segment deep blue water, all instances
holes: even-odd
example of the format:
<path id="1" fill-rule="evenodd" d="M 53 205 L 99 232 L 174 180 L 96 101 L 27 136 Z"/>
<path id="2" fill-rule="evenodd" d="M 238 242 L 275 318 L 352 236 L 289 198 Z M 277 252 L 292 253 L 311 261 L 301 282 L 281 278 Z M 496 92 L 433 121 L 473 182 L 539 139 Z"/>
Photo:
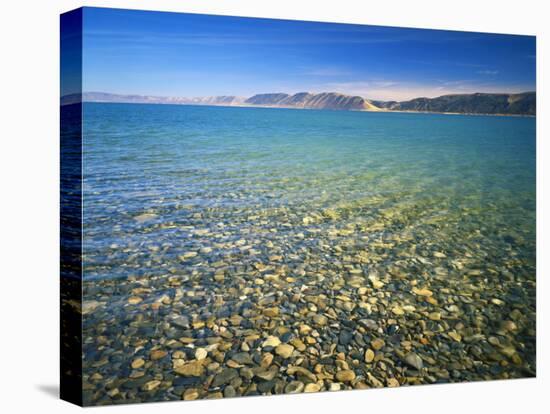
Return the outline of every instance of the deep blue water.
<path id="1" fill-rule="evenodd" d="M 137 275 L 161 275 L 169 269 L 187 269 L 178 257 L 187 251 L 211 248 L 201 259 L 204 267 L 230 254 L 234 263 L 246 264 L 267 253 L 262 250 L 267 242 L 297 256 L 321 244 L 335 244 L 334 232 L 355 226 L 363 231 L 347 236 L 357 241 L 385 240 L 412 234 L 418 249 L 434 249 L 486 258 L 503 249 L 514 249 L 514 255 L 535 263 L 535 118 L 517 117 L 330 111 L 225 107 L 86 103 L 84 107 L 84 178 L 83 193 L 85 278 L 113 278 Z M 253 249 L 244 255 L 239 240 Z M 400 252 L 396 249 L 387 260 L 398 259 Z"/>

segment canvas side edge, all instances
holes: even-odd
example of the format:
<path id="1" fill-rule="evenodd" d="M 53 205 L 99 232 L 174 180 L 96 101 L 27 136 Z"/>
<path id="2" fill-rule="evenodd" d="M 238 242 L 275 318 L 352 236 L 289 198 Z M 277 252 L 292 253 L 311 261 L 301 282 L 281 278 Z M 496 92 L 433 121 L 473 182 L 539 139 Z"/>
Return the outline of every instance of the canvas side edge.
<path id="1" fill-rule="evenodd" d="M 83 402 L 82 379 L 82 314 L 83 310 L 82 295 L 82 101 L 82 40 L 83 10 L 81 8 L 60 15 L 60 164 L 60 337 L 60 398 L 82 407 Z"/>

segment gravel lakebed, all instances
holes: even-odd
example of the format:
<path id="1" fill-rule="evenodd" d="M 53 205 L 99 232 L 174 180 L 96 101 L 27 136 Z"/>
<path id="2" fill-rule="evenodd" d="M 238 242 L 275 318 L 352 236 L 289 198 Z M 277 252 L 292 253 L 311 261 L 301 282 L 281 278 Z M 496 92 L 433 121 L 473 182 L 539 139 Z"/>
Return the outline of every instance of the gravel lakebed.
<path id="1" fill-rule="evenodd" d="M 92 405 L 301 393 L 529 377 L 536 375 L 535 261 L 532 228 L 496 221 L 499 216 L 470 208 L 443 211 L 417 202 L 409 205 L 375 198 L 358 204 L 311 210 L 282 207 L 255 211 L 193 210 L 181 220 L 162 220 L 162 212 L 152 209 L 133 216 L 134 231 L 146 235 L 122 245 L 112 244 L 100 259 L 92 254 L 85 258 L 85 269 L 124 268 L 125 277 L 84 279 L 83 287 L 83 374 L 84 404 Z M 136 271 L 154 267 L 154 275 Z"/>

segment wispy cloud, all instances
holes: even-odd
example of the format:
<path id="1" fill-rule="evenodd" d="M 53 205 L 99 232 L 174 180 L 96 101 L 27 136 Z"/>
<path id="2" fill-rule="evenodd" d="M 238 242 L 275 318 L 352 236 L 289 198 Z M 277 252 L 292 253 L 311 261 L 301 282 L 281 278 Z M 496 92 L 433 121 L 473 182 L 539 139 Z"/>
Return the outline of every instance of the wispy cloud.
<path id="1" fill-rule="evenodd" d="M 483 83 L 470 80 L 442 81 L 435 80 L 429 83 L 402 82 L 387 80 L 365 80 L 367 81 L 347 82 L 329 82 L 315 86 L 315 92 L 330 91 L 338 92 L 353 95 L 358 95 L 373 100 L 402 101 L 420 97 L 434 98 L 439 96 L 453 94 L 484 93 L 493 93 L 497 92 L 508 93 L 517 93 L 532 89 L 525 85 L 513 85 L 504 88 L 500 85 L 492 83 Z"/>
<path id="2" fill-rule="evenodd" d="M 267 20 L 191 15 L 173 15 L 132 12 L 96 11 L 97 15 L 88 19 L 84 33 L 84 67 L 86 74 L 84 82 L 95 90 L 118 90 L 151 95 L 247 95 L 266 92 L 337 92 L 384 100 L 404 100 L 420 96 L 430 97 L 453 93 L 520 91 L 518 85 L 528 85 L 524 90 L 535 89 L 534 38 L 475 33 L 274 20 Z"/>
<path id="3" fill-rule="evenodd" d="M 497 70 L 480 70 L 476 73 L 483 75 L 495 75 L 499 74 L 499 71 Z"/>
<path id="4" fill-rule="evenodd" d="M 488 66 L 482 63 L 476 62 L 469 62 L 457 60 L 446 60 L 436 59 L 426 60 L 407 59 L 405 62 L 423 65 L 429 66 L 433 66 L 434 64 L 448 66 L 452 66 L 468 68 L 484 68 Z"/>
<path id="5" fill-rule="evenodd" d="M 360 28 L 356 31 L 344 30 L 331 30 L 326 27 L 307 33 L 302 32 L 299 36 L 291 37 L 285 36 L 286 30 L 272 28 L 266 32 L 264 36 L 252 36 L 234 29 L 223 33 L 208 31 L 179 31 L 158 33 L 153 31 L 141 30 L 117 30 L 89 29 L 84 31 L 84 36 L 95 41 L 106 41 L 109 45 L 115 41 L 124 44 L 156 45 L 184 45 L 207 46 L 246 45 L 263 45 L 286 46 L 309 45 L 370 45 L 407 43 L 416 42 L 422 44 L 441 44 L 476 40 L 478 38 L 470 34 L 451 34 L 444 31 L 433 31 L 435 35 L 428 36 L 425 31 L 415 29 L 385 30 L 375 27 Z"/>
<path id="6" fill-rule="evenodd" d="M 243 36 L 236 34 L 223 34 L 223 35 L 207 33 L 172 34 L 168 33 L 160 35 L 143 32 L 90 31 L 84 31 L 84 37 L 94 41 L 89 44 L 92 45 L 109 46 L 115 43 L 126 48 L 130 45 L 140 46 L 145 48 L 150 47 L 175 46 L 182 45 L 205 46 L 249 45 L 278 44 L 268 40 Z"/>
<path id="7" fill-rule="evenodd" d="M 308 76 L 331 77 L 349 76 L 353 74 L 353 72 L 349 70 L 344 68 L 332 67 L 317 67 L 319 68 L 304 69 L 303 74 Z"/>
<path id="8" fill-rule="evenodd" d="M 471 85 L 475 83 L 475 81 L 471 79 L 465 79 L 447 80 L 439 79 L 432 82 L 436 85 L 444 86 L 449 87 L 455 87 L 460 88 L 465 86 L 466 85 Z"/>

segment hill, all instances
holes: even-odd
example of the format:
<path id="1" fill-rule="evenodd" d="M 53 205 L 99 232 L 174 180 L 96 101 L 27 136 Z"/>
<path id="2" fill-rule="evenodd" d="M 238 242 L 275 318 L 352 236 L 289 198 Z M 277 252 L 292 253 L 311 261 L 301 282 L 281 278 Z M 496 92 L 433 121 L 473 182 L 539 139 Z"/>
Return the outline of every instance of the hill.
<path id="1" fill-rule="evenodd" d="M 407 101 L 398 102 L 394 101 L 372 101 L 375 105 L 386 110 L 451 113 L 492 114 L 536 115 L 536 92 L 525 92 L 517 94 L 491 93 L 458 94 L 446 95 L 435 98 L 417 98 Z"/>
<path id="2" fill-rule="evenodd" d="M 332 92 L 328 92 L 316 94 L 312 94 L 308 92 L 302 92 L 292 95 L 281 93 L 258 94 L 246 99 L 245 104 L 276 107 L 315 109 L 348 110 L 380 110 L 369 101 L 359 96 L 353 96 Z"/>
<path id="3" fill-rule="evenodd" d="M 136 103 L 161 104 L 202 105 L 229 106 L 242 106 L 337 110 L 368 111 L 401 111 L 447 113 L 483 114 L 522 115 L 536 115 L 536 92 L 527 92 L 515 94 L 497 93 L 454 94 L 431 98 L 422 97 L 404 101 L 372 101 L 357 95 L 349 95 L 333 92 L 326 92 L 315 94 L 307 92 L 302 92 L 291 95 L 284 93 L 270 93 L 258 94 L 248 98 L 232 96 L 184 97 L 165 97 L 141 95 L 127 95 L 98 92 L 86 92 L 81 95 L 77 94 L 62 96 L 61 101 L 62 105 L 83 101 L 90 102 Z"/>

